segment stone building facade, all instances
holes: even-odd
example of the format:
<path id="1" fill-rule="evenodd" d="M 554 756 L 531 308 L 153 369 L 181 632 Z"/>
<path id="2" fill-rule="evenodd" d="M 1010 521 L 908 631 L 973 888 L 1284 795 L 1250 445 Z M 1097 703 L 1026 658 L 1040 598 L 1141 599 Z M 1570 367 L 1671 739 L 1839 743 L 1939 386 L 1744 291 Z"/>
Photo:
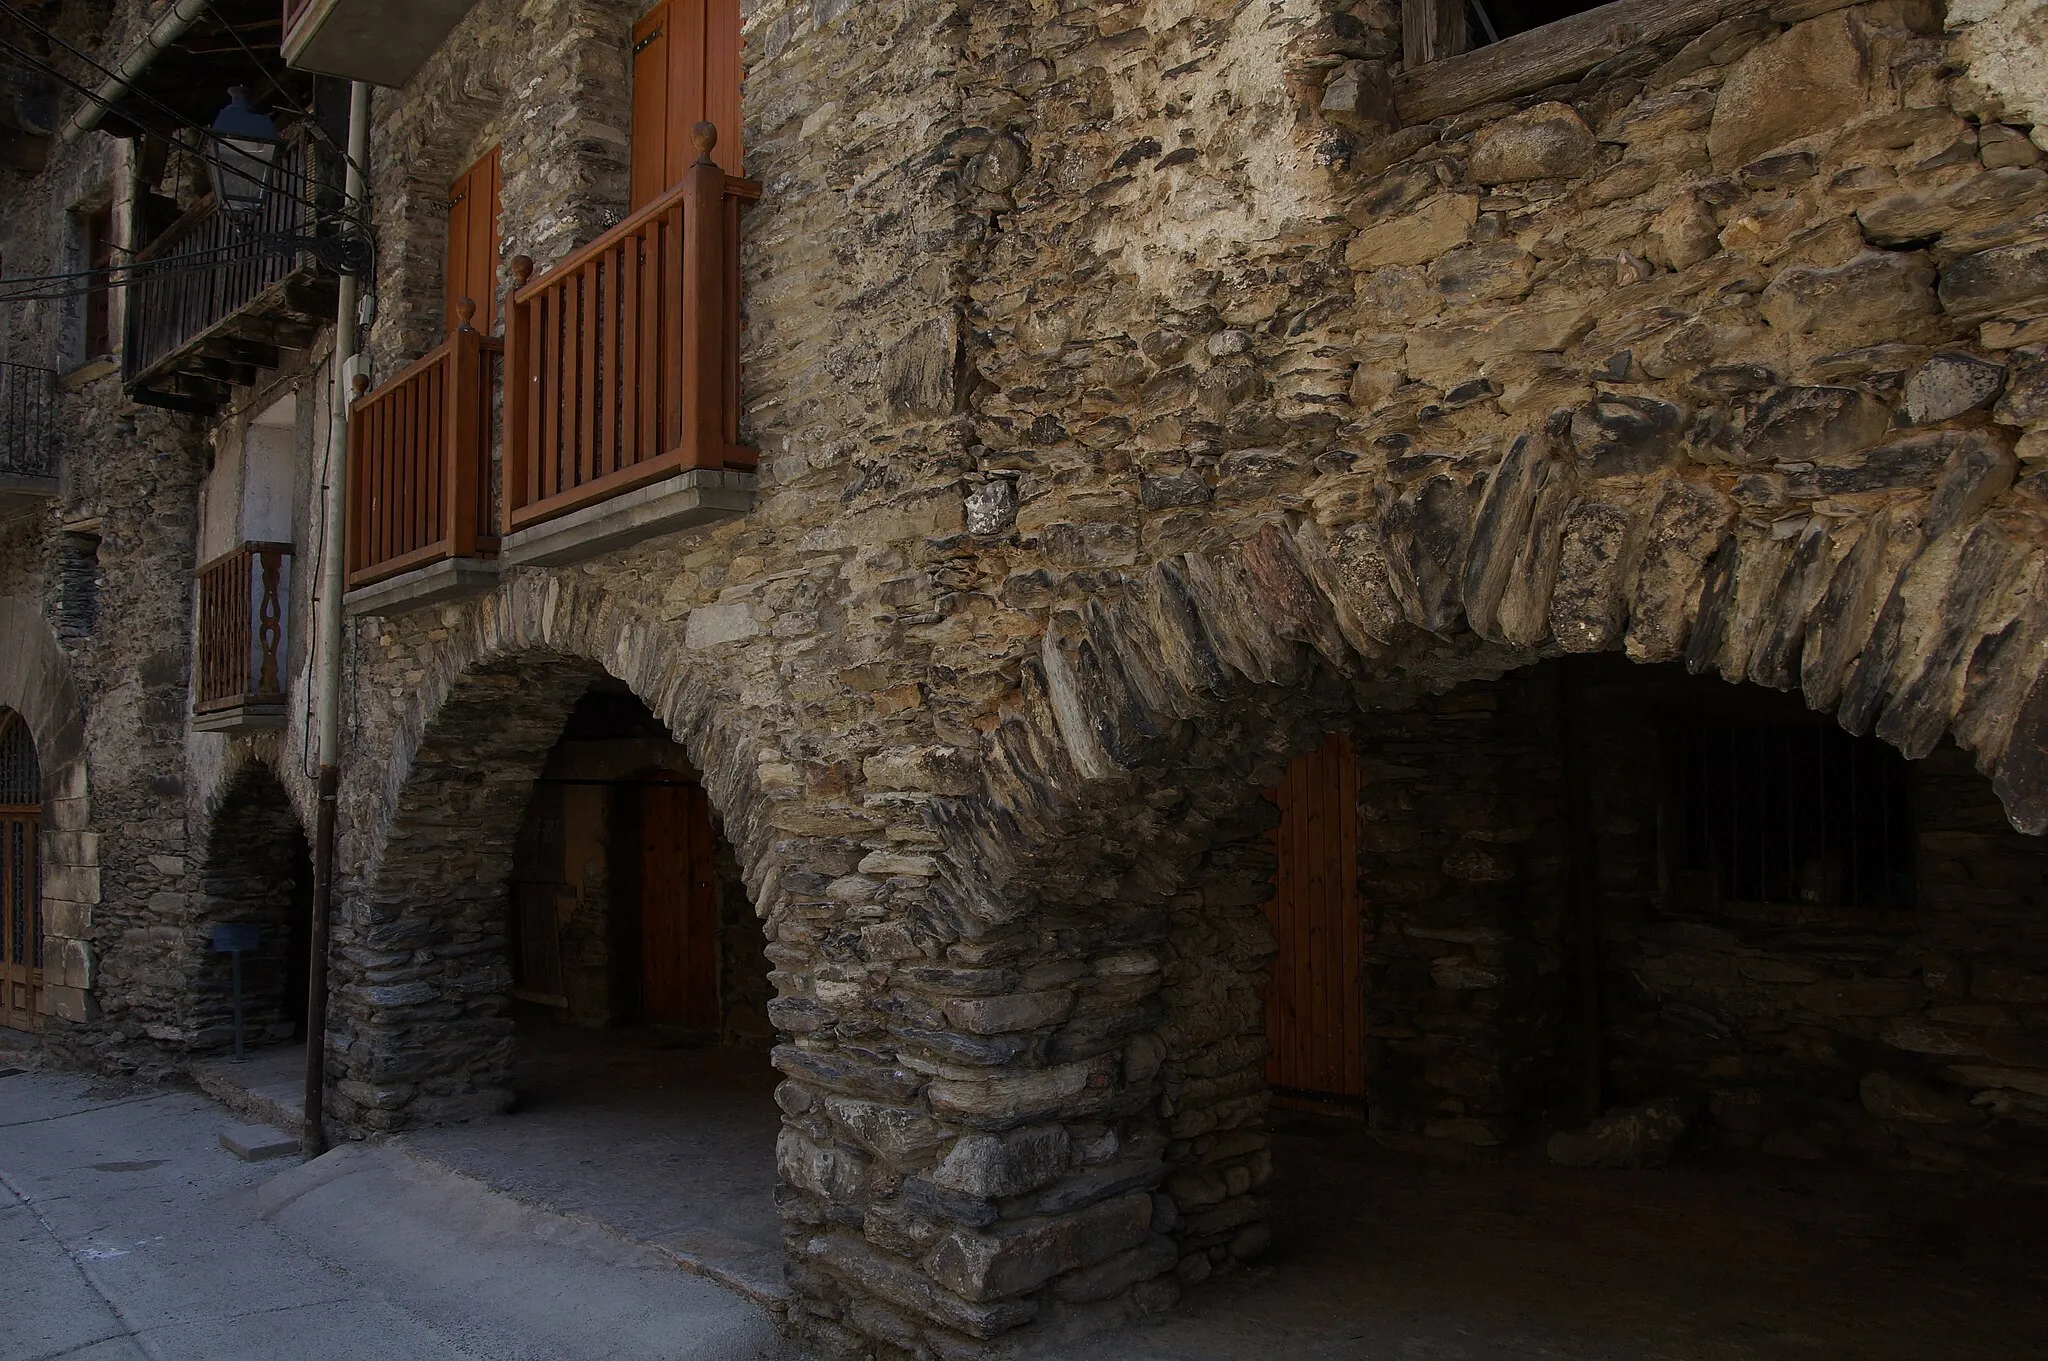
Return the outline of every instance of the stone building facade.
<path id="1" fill-rule="evenodd" d="M 2048 110 L 2041 10 L 2023 0 L 1627 0 L 1434 63 L 1412 60 L 1398 3 L 846 5 L 766 0 L 742 14 L 743 173 L 761 187 L 741 235 L 740 443 L 759 451 L 744 513 L 556 564 L 495 567 L 470 595 L 350 617 L 326 1113 L 351 1138 L 502 1111 L 513 1095 L 514 883 L 534 788 L 592 689 L 636 696 L 706 793 L 721 837 L 728 1040 L 774 1046 L 792 1330 L 846 1354 L 961 1356 L 1124 1321 L 1265 1250 L 1273 788 L 1297 755 L 1342 732 L 1356 751 L 1366 1122 L 1382 1140 L 1464 1156 L 1585 1124 L 1586 1106 L 1675 1101 L 1696 1144 L 2038 1176 L 2048 1147 L 2048 945 L 2039 916 L 2047 810 Z M 210 925 L 295 881 L 308 778 L 310 569 L 294 575 L 287 617 L 290 722 L 252 737 L 192 727 L 193 591 L 209 506 L 246 505 L 252 427 L 290 430 L 289 522 L 303 561 L 326 535 L 318 511 L 332 339 L 317 336 L 209 418 L 134 408 L 105 376 L 64 391 L 61 489 L 0 532 L 1 702 L 29 719 L 46 772 L 45 1043 L 101 1066 L 171 1068 L 223 1044 Z M 441 335 L 449 184 L 495 144 L 502 183 L 499 259 L 546 269 L 628 213 L 635 5 L 478 0 L 404 86 L 374 95 L 368 193 L 377 250 L 365 354 L 374 387 Z M 1743 770 L 1839 771 L 1911 823 L 1766 873 L 1712 860 L 1716 802 L 1689 732 L 1810 733 L 1813 754 Z M 65 213 L 134 168 L 113 140 L 55 146 L 5 214 L 8 274 L 48 272 Z M 97 536 L 97 610 L 76 627 L 61 565 L 74 535 Z M 144 18 L 64 13 L 80 40 L 125 51 Z M 7 355 L 40 353 L 61 318 L 10 308 Z"/>

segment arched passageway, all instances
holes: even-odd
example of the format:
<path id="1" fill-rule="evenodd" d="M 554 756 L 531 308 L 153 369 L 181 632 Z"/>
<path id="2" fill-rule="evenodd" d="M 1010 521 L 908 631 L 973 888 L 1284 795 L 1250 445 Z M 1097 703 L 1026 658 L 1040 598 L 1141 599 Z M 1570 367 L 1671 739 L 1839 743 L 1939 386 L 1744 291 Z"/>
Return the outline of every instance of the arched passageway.
<path id="1" fill-rule="evenodd" d="M 647 1235 L 738 1280 L 776 1281 L 779 1227 L 773 1204 L 775 1125 L 766 943 L 722 822 L 690 753 L 630 687 L 590 661 L 553 652 L 523 652 L 475 665 L 458 677 L 428 722 L 363 890 L 350 896 L 335 927 L 328 1109 L 340 1132 L 410 1131 L 411 1144 L 476 1176 L 572 1207 L 643 1241 Z"/>
<path id="2" fill-rule="evenodd" d="M 254 763 L 231 778 L 213 808 L 203 849 L 200 884 L 205 900 L 199 926 L 198 977 L 193 988 L 195 1051 L 216 1053 L 233 1047 L 233 956 L 220 950 L 238 927 L 249 946 L 241 955 L 244 1047 L 302 1042 L 306 1032 L 312 886 L 310 847 L 287 792 L 270 768 Z"/>
<path id="3" fill-rule="evenodd" d="M 1213 1339 L 1248 1317 L 1284 1317 L 1303 1343 L 1370 1336 L 1388 1348 L 1452 1345 L 1477 1293 L 1492 1297 L 1533 1351 L 1655 1344 L 1690 1355 L 1768 1319 L 1754 1356 L 1797 1355 L 1791 1333 L 1834 1353 L 1902 1357 L 1941 1343 L 1960 1355 L 2000 1355 L 2042 1322 L 2037 1312 L 1957 1309 L 1957 1294 L 1999 1281 L 2014 1299 L 2048 1254 L 2034 1184 L 2048 1166 L 2048 1112 L 2035 1016 L 2048 972 L 2048 845 L 2012 829 L 1988 781 L 1948 742 L 1915 762 L 1776 691 L 1598 655 L 1544 662 L 1379 711 L 1341 715 L 1215 829 L 1184 883 L 1162 956 L 1163 1084 L 1183 1135 L 1166 1147 L 1179 1279 L 1188 1284 L 1256 1255 L 1272 1265 L 1255 1292 L 1227 1294 L 1166 1331 L 1192 1357 L 1232 1355 Z M 1603 1303 L 1597 1319 L 1579 1308 L 1592 1281 Z M 1850 1241 L 1816 1253 L 1831 1224 Z"/>

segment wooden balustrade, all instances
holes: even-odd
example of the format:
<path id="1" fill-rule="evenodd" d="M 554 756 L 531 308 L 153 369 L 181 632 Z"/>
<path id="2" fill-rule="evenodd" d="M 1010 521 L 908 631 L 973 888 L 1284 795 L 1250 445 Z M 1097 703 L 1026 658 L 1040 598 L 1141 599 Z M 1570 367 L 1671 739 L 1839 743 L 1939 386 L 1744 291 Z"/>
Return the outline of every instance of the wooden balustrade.
<path id="1" fill-rule="evenodd" d="M 350 589 L 443 559 L 487 556 L 496 553 L 498 518 L 492 488 L 491 438 L 493 373 L 503 342 L 480 335 L 471 324 L 476 304 L 466 297 L 459 305 L 459 327 L 447 340 L 351 407 L 348 476 L 348 585 Z"/>
<path id="2" fill-rule="evenodd" d="M 700 155 L 681 183 L 537 278 L 527 278 L 532 262 L 516 258 L 507 314 L 504 528 L 509 533 L 681 471 L 700 468 L 754 467 L 754 452 L 737 444 L 739 291 L 737 238 L 740 208 L 761 193 L 758 184 L 728 176 L 709 159 L 716 131 L 702 122 L 694 130 Z"/>
<path id="3" fill-rule="evenodd" d="M 195 709 L 202 714 L 240 707 L 281 707 L 284 701 L 286 624 L 292 545 L 252 541 L 204 565 L 199 572 L 200 592 Z"/>

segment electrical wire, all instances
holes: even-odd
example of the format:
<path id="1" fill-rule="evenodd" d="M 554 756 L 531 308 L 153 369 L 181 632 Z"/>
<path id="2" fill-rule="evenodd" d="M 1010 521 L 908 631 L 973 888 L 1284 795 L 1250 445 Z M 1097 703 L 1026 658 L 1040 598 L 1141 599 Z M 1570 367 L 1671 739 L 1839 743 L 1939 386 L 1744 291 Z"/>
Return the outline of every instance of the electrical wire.
<path id="1" fill-rule="evenodd" d="M 60 35 L 40 24 L 7 0 L 0 0 L 0 10 L 27 28 L 59 46 L 109 80 L 121 79 L 117 73 Z M 213 141 L 230 151 L 239 152 L 234 142 L 209 128 L 188 122 L 185 115 L 131 82 L 126 91 L 169 118 L 176 125 Z M 109 113 L 120 113 L 116 101 L 105 97 L 71 79 L 39 55 L 5 44 L 33 68 L 49 73 Z M 211 3 L 206 8 L 257 66 L 259 72 L 281 96 L 285 93 L 269 69 Z M 347 152 L 310 113 L 287 100 L 288 111 L 305 119 L 317 137 L 340 156 L 345 164 L 352 162 Z"/>

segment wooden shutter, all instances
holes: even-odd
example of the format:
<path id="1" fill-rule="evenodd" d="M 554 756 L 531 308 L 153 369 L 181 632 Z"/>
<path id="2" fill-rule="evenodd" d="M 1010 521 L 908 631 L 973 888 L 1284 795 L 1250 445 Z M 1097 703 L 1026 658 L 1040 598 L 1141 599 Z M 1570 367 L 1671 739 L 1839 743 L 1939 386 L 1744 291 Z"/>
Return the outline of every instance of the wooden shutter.
<path id="1" fill-rule="evenodd" d="M 636 23 L 632 33 L 633 85 L 629 189 L 631 206 L 636 209 L 677 184 L 697 154 L 689 132 L 698 121 L 711 121 L 719 130 L 714 160 L 729 173 L 737 173 L 741 162 L 740 127 L 740 20 L 737 0 L 664 0 Z"/>
<path id="2" fill-rule="evenodd" d="M 1358 882 L 1358 772 L 1350 738 L 1340 733 L 1295 760 L 1284 783 L 1271 794 L 1279 806 L 1282 821 L 1273 834 L 1278 862 L 1273 896 L 1266 906 L 1278 940 L 1267 1004 L 1268 1078 L 1280 1104 L 1302 1104 L 1298 1098 L 1312 1094 L 1355 1105 L 1365 1094 L 1364 1025 L 1362 985 L 1363 921 Z"/>
<path id="3" fill-rule="evenodd" d="M 472 325 L 487 336 L 495 330 L 498 318 L 497 269 L 500 245 L 499 226 L 502 187 L 499 148 L 495 146 L 456 179 L 450 189 L 446 270 L 445 327 L 452 333 L 458 326 L 458 302 L 467 296 L 477 304 Z"/>

